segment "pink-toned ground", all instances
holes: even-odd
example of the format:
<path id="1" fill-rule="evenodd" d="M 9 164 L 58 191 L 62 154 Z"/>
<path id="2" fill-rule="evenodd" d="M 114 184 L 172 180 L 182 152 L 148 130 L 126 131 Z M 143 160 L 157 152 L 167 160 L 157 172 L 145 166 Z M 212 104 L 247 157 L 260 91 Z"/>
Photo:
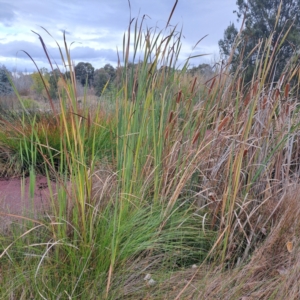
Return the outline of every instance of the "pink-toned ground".
<path id="1" fill-rule="evenodd" d="M 49 190 L 46 177 L 40 175 L 36 176 L 36 181 L 34 194 L 33 201 L 30 197 L 29 188 L 29 177 L 22 180 L 19 178 L 4 179 L 0 179 L 0 228 L 6 227 L 10 222 L 21 220 L 18 216 L 29 217 L 35 216 L 37 212 L 43 214 L 49 205 Z M 54 183 L 52 187 L 54 189 Z"/>

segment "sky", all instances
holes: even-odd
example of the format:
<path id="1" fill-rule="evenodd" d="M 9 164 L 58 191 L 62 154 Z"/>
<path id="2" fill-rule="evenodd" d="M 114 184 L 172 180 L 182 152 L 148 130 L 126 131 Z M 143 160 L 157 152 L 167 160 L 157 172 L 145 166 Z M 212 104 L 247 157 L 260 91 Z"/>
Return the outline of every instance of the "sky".
<path id="1" fill-rule="evenodd" d="M 109 63 L 116 67 L 118 59 L 117 50 L 121 53 L 123 46 L 123 35 L 127 31 L 130 18 L 141 18 L 146 15 L 144 29 L 149 28 L 165 29 L 167 21 L 176 0 L 130 0 L 131 9 L 129 8 L 128 0 L 37 0 L 0 0 L 0 63 L 6 66 L 10 71 L 31 72 L 36 70 L 34 64 L 23 51 L 27 52 L 34 60 L 39 68 L 45 67 L 51 70 L 37 33 L 41 36 L 49 52 L 51 61 L 61 67 L 61 58 L 56 42 L 63 48 L 63 32 L 65 32 L 68 46 L 71 50 L 71 57 L 75 64 L 79 62 L 89 62 L 97 69 Z M 223 37 L 224 31 L 231 22 L 236 23 L 236 16 L 233 12 L 236 8 L 236 0 L 179 0 L 166 33 L 174 26 L 183 32 L 182 46 L 179 58 L 179 63 L 183 63 L 189 56 L 201 54 L 209 54 L 190 61 L 191 66 L 196 66 L 200 63 L 212 63 L 218 60 L 219 56 L 218 41 Z M 194 48 L 195 44 L 206 35 L 204 39 Z"/>

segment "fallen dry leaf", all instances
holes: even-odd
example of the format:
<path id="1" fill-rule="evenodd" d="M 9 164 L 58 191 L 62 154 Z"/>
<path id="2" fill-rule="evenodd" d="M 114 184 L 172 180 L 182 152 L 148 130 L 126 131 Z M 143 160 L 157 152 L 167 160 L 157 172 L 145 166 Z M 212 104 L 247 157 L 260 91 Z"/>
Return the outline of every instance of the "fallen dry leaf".
<path id="1" fill-rule="evenodd" d="M 286 246 L 289 253 L 291 253 L 293 249 L 293 242 L 287 242 Z"/>

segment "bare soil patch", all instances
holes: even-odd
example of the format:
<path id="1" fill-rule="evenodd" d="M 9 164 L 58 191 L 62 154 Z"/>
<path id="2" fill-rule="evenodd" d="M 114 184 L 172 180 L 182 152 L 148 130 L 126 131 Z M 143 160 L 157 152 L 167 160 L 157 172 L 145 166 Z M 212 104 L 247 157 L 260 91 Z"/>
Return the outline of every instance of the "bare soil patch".
<path id="1" fill-rule="evenodd" d="M 30 197 L 30 182 L 29 178 L 8 178 L 0 178 L 0 227 L 2 229 L 8 225 L 13 221 L 17 221 L 21 217 L 33 217 L 44 212 L 49 209 L 50 201 L 49 192 L 49 188 L 46 177 L 41 175 L 36 175 L 36 181 L 35 188 L 33 198 Z M 54 190 L 55 184 L 54 182 L 52 185 L 52 190 Z"/>

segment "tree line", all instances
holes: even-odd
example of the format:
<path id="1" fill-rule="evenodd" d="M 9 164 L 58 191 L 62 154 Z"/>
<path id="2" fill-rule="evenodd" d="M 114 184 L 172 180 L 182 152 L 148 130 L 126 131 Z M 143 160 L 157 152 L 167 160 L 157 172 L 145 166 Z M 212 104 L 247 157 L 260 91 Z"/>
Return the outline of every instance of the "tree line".
<path id="1" fill-rule="evenodd" d="M 45 87 L 46 86 L 52 99 L 58 98 L 58 92 L 62 89 L 63 83 L 63 79 L 70 79 L 70 72 L 61 73 L 60 69 L 55 69 L 51 72 L 46 68 L 41 68 L 38 73 L 37 71 L 30 74 L 21 72 L 10 72 L 4 65 L 0 66 L 0 96 L 13 94 L 12 81 L 20 95 L 27 96 L 33 91 L 39 98 L 47 98 L 47 95 Z M 108 90 L 113 88 L 113 85 L 116 78 L 117 69 L 108 63 L 103 67 L 99 69 L 95 69 L 89 62 L 79 62 L 74 68 L 76 80 L 82 87 L 86 86 L 94 90 L 97 96 L 101 96 L 101 95 L 105 88 Z"/>
<path id="2" fill-rule="evenodd" d="M 17 90 L 21 96 L 28 96 L 31 92 L 35 93 L 37 97 L 47 99 L 47 93 L 45 88 L 45 84 L 52 99 L 57 99 L 59 92 L 63 90 L 63 79 L 70 79 L 70 72 L 61 73 L 60 69 L 55 69 L 49 72 L 47 68 L 41 68 L 38 72 L 34 72 L 30 74 L 19 72 L 9 72 L 4 65 L 0 69 L 0 95 L 8 95 L 13 93 L 13 89 L 10 82 L 9 77 L 11 78 Z M 79 87 L 87 87 L 92 90 L 96 96 L 101 96 L 104 91 L 111 91 L 119 86 L 121 82 L 121 77 L 124 71 L 124 67 L 119 67 L 115 68 L 110 64 L 106 64 L 103 68 L 95 69 L 90 62 L 80 62 L 74 66 L 74 70 L 75 78 Z M 208 77 L 213 73 L 213 69 L 211 65 L 203 63 L 197 66 L 194 66 L 188 69 L 188 73 L 194 76 L 198 74 Z M 127 67 L 128 75 L 130 70 L 134 70 L 139 64 L 128 63 Z"/>

